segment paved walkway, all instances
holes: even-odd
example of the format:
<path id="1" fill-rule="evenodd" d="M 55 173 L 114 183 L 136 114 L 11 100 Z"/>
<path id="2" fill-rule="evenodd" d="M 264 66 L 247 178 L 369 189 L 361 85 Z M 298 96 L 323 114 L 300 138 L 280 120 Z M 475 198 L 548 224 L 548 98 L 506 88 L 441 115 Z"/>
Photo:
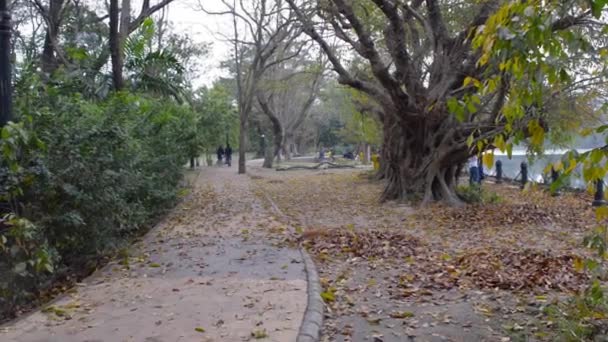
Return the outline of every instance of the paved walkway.
<path id="1" fill-rule="evenodd" d="M 297 250 L 282 247 L 282 227 L 264 207 L 250 189 L 249 177 L 237 175 L 235 166 L 231 168 L 205 168 L 197 179 L 193 193 L 162 222 L 129 250 L 128 256 L 105 267 L 63 297 L 40 310 L 0 328 L 0 341 L 38 342 L 107 341 L 245 341 L 266 336 L 265 341 L 295 341 L 306 305 L 306 278 L 300 254 Z"/>

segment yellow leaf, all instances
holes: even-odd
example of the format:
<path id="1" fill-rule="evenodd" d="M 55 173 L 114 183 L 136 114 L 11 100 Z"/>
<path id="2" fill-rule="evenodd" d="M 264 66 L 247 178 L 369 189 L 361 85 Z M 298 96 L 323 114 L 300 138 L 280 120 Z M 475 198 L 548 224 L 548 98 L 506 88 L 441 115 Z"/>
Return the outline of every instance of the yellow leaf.
<path id="1" fill-rule="evenodd" d="M 499 135 L 494 138 L 494 140 L 493 145 L 495 146 L 502 151 L 506 150 L 505 149 L 505 144 L 504 137 L 501 135 Z"/>
<path id="2" fill-rule="evenodd" d="M 321 296 L 324 301 L 328 303 L 331 302 L 335 301 L 335 297 L 333 293 L 329 291 L 325 291 L 327 292 L 321 292 L 320 296 Z"/>
<path id="3" fill-rule="evenodd" d="M 582 259 L 577 257 L 574 260 L 573 264 L 574 268 L 577 272 L 582 272 L 584 269 L 584 263 Z"/>
<path id="4" fill-rule="evenodd" d="M 468 136 L 470 137 L 468 137 L 466 142 L 468 147 L 470 148 L 472 145 L 474 141 L 474 138 L 472 133 L 471 135 Z"/>
<path id="5" fill-rule="evenodd" d="M 608 218 L 608 207 L 604 206 L 599 206 L 601 207 L 597 207 L 595 211 L 597 221 L 602 221 Z"/>
<path id="6" fill-rule="evenodd" d="M 574 159 L 570 159 L 569 161 L 569 165 L 565 172 L 567 174 L 569 173 L 576 168 L 577 164 L 577 161 Z"/>
<path id="7" fill-rule="evenodd" d="M 494 156 L 493 152 L 489 152 L 491 153 L 486 153 L 482 155 L 483 164 L 488 168 L 492 168 L 494 161 Z"/>
<path id="8" fill-rule="evenodd" d="M 464 87 L 465 87 L 471 83 L 474 82 L 474 78 L 473 78 L 469 76 L 468 76 L 464 79 L 463 86 Z"/>

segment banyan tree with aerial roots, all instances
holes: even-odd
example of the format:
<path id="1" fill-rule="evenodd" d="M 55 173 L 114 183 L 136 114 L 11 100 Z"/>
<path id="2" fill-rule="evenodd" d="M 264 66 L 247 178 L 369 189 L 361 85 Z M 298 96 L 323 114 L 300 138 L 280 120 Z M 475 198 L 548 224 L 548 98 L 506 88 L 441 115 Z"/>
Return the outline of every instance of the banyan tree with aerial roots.
<path id="1" fill-rule="evenodd" d="M 591 55 L 600 48 L 597 39 L 601 36 L 598 12 L 588 9 L 588 1 L 525 1 L 377 0 L 286 0 L 301 22 L 307 35 L 311 37 L 327 55 L 340 82 L 365 94 L 375 106 L 383 126 L 384 140 L 381 151 L 382 165 L 380 175 L 387 183 L 382 199 L 421 198 L 423 204 L 436 199 L 455 205 L 461 204 L 456 192 L 457 169 L 473 155 L 491 147 L 509 150 L 513 144 L 526 137 L 541 145 L 552 105 L 591 84 L 591 68 L 600 62 L 582 57 Z"/>

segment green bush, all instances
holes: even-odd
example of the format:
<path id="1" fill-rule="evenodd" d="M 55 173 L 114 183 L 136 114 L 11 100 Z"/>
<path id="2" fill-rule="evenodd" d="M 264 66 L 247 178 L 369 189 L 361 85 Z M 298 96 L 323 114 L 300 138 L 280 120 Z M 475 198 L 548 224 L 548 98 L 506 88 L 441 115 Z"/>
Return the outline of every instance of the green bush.
<path id="1" fill-rule="evenodd" d="M 497 193 L 484 190 L 482 186 L 478 185 L 471 185 L 467 186 L 459 186 L 457 189 L 457 193 L 460 198 L 467 203 L 498 203 L 502 200 Z"/>
<path id="2" fill-rule="evenodd" d="M 604 295 L 604 289 L 602 289 L 599 281 L 595 281 L 588 289 L 582 293 L 574 296 L 564 301 L 552 304 L 545 308 L 549 321 L 556 324 L 557 329 L 553 329 L 554 340 L 565 341 L 604 341 L 608 333 L 608 299 Z"/>
<path id="3" fill-rule="evenodd" d="M 85 264 L 94 264 L 99 257 L 116 251 L 133 236 L 140 233 L 161 213 L 170 208 L 175 199 L 184 166 L 197 147 L 197 117 L 190 107 L 165 99 L 155 99 L 141 95 L 119 93 L 100 101 L 85 99 L 79 94 L 65 95 L 59 87 L 45 87 L 39 91 L 34 86 L 30 91 L 21 93 L 16 102 L 20 123 L 4 126 L 0 143 L 0 258 L 0 319 L 9 317 L 21 304 L 34 298 L 37 291 L 49 285 L 60 273 L 83 268 Z"/>

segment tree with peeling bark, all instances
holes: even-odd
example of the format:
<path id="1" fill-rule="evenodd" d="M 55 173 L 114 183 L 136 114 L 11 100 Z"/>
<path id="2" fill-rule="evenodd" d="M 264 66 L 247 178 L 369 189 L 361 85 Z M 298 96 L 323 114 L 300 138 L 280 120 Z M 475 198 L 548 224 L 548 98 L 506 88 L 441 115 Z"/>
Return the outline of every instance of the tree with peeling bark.
<path id="1" fill-rule="evenodd" d="M 218 11 L 207 10 L 201 2 L 201 9 L 209 14 L 230 16 L 234 35 L 230 37 L 223 37 L 233 46 L 232 54 L 236 84 L 238 109 L 240 121 L 238 174 L 246 173 L 246 163 L 247 137 L 250 115 L 254 105 L 259 83 L 265 73 L 271 68 L 299 55 L 308 42 L 297 39 L 302 35 L 302 26 L 297 19 L 294 11 L 280 1 L 264 0 L 255 0 L 250 2 L 221 0 L 225 9 Z"/>
<path id="2" fill-rule="evenodd" d="M 319 93 L 325 69 L 325 64 L 321 56 L 315 60 L 303 53 L 300 57 L 292 59 L 269 70 L 260 85 L 256 96 L 259 109 L 269 120 L 272 128 L 273 146 L 272 151 L 265 156 L 264 167 L 272 168 L 272 163 L 275 158 L 280 161 L 282 156 L 289 160 L 298 151 L 295 138 L 307 117 Z"/>
<path id="3" fill-rule="evenodd" d="M 573 90 L 573 83 L 584 86 L 590 86 L 591 77 L 569 77 L 573 73 L 590 75 L 589 56 L 597 58 L 601 47 L 591 41 L 600 36 L 604 23 L 599 21 L 601 11 L 605 5 L 602 1 L 580 1 L 520 1 L 511 2 L 496 0 L 454 2 L 439 0 L 332 0 L 321 2 L 286 0 L 301 20 L 308 35 L 316 41 L 329 58 L 340 82 L 368 95 L 380 108 L 383 131 L 382 166 L 380 175 L 387 183 L 382 199 L 420 198 L 424 204 L 437 199 L 455 205 L 462 204 L 455 191 L 458 167 L 470 157 L 492 147 L 509 150 L 513 144 L 531 136 L 538 145 L 546 128 L 546 104 Z M 354 55 L 366 62 L 365 73 L 351 72 L 349 64 Z M 340 54 L 341 50 L 330 44 L 328 37 L 335 37 L 354 52 Z M 594 67 L 595 77 L 605 80 L 605 70 Z M 586 51 L 581 50 L 581 42 L 585 42 Z"/>

